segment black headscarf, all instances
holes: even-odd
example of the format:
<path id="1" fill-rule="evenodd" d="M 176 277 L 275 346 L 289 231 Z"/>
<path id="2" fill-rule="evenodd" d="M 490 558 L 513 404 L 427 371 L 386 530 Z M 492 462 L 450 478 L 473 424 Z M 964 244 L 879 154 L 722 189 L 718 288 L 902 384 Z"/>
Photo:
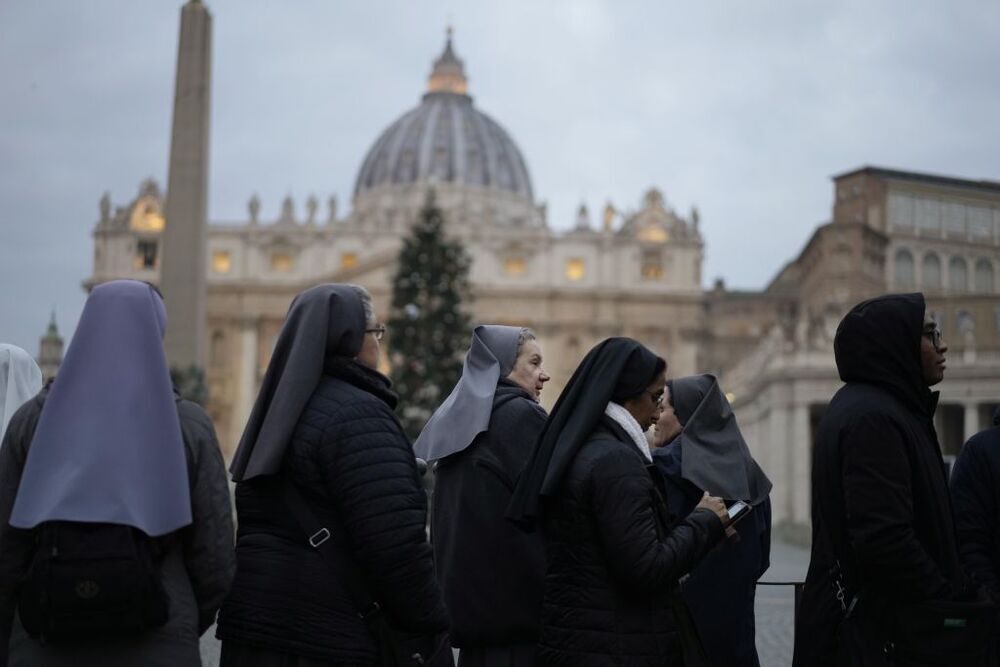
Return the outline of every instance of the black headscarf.
<path id="1" fill-rule="evenodd" d="M 767 497 L 772 487 L 771 482 L 753 458 L 737 424 L 735 416 L 715 376 L 707 374 L 677 378 L 668 382 L 673 410 L 684 428 L 674 444 L 682 446 L 681 475 L 700 489 L 729 500 L 744 500 L 755 506 Z"/>
<path id="2" fill-rule="evenodd" d="M 561 393 L 540 436 L 533 457 L 519 479 L 507 511 L 507 518 L 529 531 L 540 516 L 542 498 L 556 494 L 565 473 L 581 447 L 597 426 L 609 402 L 621 403 L 642 393 L 666 367 L 666 362 L 634 339 L 627 338 L 608 338 L 597 345 L 586 355 Z"/>
<path id="3" fill-rule="evenodd" d="M 302 412 L 320 381 L 326 361 L 335 358 L 351 359 L 357 355 L 362 345 L 366 323 L 364 307 L 360 297 L 354 287 L 338 284 L 325 284 L 308 289 L 297 296 L 293 301 L 279 335 L 259 393 L 230 468 L 234 481 L 246 481 L 258 476 L 274 474 L 279 471 L 285 451 Z"/>
<path id="4" fill-rule="evenodd" d="M 844 382 L 860 382 L 883 386 L 918 413 L 932 414 L 936 405 L 935 394 L 928 389 L 923 377 L 921 357 L 921 343 L 926 301 L 921 293 L 885 295 L 862 302 L 852 308 L 839 324 L 834 343 L 835 356 L 840 377 Z"/>

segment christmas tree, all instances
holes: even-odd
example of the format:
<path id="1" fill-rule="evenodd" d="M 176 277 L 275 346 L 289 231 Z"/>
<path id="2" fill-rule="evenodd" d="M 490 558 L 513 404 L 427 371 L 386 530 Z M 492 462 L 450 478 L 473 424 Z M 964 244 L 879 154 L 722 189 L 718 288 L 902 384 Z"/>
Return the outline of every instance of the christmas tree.
<path id="1" fill-rule="evenodd" d="M 470 335 L 469 319 L 461 307 L 470 295 L 468 275 L 471 259 L 459 240 L 445 238 L 443 212 L 435 205 L 434 192 L 430 191 L 418 219 L 403 242 L 393 283 L 392 311 L 389 327 L 393 385 L 400 397 L 400 419 L 410 439 L 416 438 L 428 419 L 454 386 L 461 374 L 463 359 Z"/>

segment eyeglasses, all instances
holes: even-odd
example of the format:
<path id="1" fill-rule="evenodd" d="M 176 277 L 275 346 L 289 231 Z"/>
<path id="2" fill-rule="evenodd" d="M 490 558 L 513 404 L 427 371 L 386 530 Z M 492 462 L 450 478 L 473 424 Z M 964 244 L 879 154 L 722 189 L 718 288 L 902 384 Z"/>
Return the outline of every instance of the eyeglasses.
<path id="1" fill-rule="evenodd" d="M 942 341 L 942 333 L 939 328 L 935 327 L 935 328 L 928 330 L 923 331 L 922 335 L 930 340 L 935 348 L 936 349 L 940 348 Z"/>
<path id="2" fill-rule="evenodd" d="M 383 337 L 387 329 L 385 324 L 378 324 L 373 328 L 365 329 L 364 332 L 373 334 L 375 340 L 380 341 Z"/>
<path id="3" fill-rule="evenodd" d="M 662 406 L 664 395 L 664 391 L 660 390 L 659 392 L 645 392 L 650 398 L 656 406 Z"/>

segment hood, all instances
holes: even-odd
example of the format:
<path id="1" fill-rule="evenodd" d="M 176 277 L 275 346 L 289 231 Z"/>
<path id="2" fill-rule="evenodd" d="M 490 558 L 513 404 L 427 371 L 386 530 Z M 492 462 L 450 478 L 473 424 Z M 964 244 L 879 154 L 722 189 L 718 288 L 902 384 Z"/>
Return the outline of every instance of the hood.
<path id="1" fill-rule="evenodd" d="M 924 296 L 919 293 L 885 295 L 862 302 L 853 307 L 843 319 L 838 327 L 834 342 L 835 357 L 840 377 L 844 382 L 857 382 L 877 385 L 884 388 L 915 411 L 932 415 L 934 408 L 934 396 L 924 382 L 921 361 L 921 344 L 925 307 Z"/>

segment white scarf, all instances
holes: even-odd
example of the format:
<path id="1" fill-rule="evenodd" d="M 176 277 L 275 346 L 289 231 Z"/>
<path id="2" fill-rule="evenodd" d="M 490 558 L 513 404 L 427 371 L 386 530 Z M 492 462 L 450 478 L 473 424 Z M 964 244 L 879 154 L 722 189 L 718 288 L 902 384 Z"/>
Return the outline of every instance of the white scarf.
<path id="1" fill-rule="evenodd" d="M 0 443 L 11 418 L 18 408 L 37 394 L 42 387 L 42 374 L 34 360 L 27 352 L 16 346 L 0 343 Z"/>
<path id="2" fill-rule="evenodd" d="M 620 405 L 614 402 L 609 402 L 605 410 L 604 414 L 613 420 L 624 429 L 631 438 L 639 451 L 648 462 L 652 462 L 652 458 L 648 443 L 644 432 L 639 424 L 627 409 Z"/>

